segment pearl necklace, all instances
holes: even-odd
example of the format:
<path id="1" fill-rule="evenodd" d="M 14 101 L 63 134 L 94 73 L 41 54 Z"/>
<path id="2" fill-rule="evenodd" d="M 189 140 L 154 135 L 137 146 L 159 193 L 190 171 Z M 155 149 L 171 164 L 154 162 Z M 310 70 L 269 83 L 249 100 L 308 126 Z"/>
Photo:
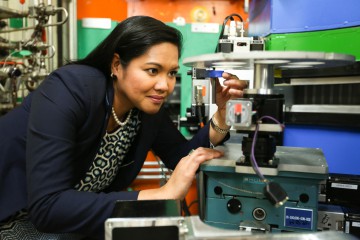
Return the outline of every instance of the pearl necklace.
<path id="1" fill-rule="evenodd" d="M 122 127 L 128 123 L 130 119 L 132 112 L 132 108 L 129 112 L 127 117 L 124 122 L 121 122 L 118 118 L 115 112 L 114 107 L 112 107 L 112 114 L 116 123 L 120 126 Z"/>

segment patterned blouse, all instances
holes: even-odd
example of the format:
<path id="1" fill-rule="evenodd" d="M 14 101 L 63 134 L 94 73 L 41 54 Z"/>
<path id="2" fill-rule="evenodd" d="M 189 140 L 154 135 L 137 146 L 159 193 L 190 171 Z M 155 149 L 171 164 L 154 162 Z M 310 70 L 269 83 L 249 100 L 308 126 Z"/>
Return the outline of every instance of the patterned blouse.
<path id="1" fill-rule="evenodd" d="M 116 176 L 126 154 L 130 148 L 140 127 L 141 123 L 139 116 L 139 110 L 134 109 L 129 113 L 131 114 L 129 122 L 127 124 L 111 133 L 106 133 L 101 141 L 101 145 L 93 162 L 86 174 L 75 187 L 76 190 L 83 191 L 98 192 L 104 189 L 110 185 Z"/>

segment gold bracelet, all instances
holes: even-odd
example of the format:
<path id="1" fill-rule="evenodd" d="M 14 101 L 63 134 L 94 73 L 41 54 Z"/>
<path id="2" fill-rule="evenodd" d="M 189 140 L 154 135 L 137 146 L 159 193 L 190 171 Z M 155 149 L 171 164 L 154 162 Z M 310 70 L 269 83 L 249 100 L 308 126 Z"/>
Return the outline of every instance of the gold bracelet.
<path id="1" fill-rule="evenodd" d="M 211 118 L 210 121 L 210 123 L 213 129 L 217 132 L 221 134 L 227 134 L 229 132 L 230 128 L 226 129 L 224 129 L 220 128 L 216 122 L 215 122 L 213 118 Z"/>

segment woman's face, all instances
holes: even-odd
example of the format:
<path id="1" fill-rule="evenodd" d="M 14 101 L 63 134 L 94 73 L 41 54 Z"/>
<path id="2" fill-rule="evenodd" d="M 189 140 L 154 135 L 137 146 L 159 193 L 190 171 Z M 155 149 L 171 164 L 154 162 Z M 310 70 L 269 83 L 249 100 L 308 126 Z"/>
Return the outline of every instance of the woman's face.
<path id="1" fill-rule="evenodd" d="M 114 104 L 116 104 L 122 109 L 127 111 L 132 108 L 135 107 L 149 114 L 157 113 L 164 102 L 174 89 L 176 81 L 176 75 L 179 69 L 178 60 L 178 49 L 176 45 L 169 43 L 161 43 L 151 47 L 145 54 L 132 60 L 126 68 L 124 68 L 119 64 L 113 64 L 112 72 L 116 75 L 117 79 L 114 84 L 115 94 Z M 122 56 L 115 56 L 114 59 L 118 58 Z"/>

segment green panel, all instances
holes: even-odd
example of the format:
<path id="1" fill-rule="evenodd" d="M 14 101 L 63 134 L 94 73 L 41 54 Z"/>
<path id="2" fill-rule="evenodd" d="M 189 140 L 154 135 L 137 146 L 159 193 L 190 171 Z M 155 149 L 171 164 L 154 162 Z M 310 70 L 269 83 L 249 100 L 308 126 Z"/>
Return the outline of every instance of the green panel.
<path id="1" fill-rule="evenodd" d="M 345 28 L 321 31 L 307 32 L 298 33 L 280 34 L 271 34 L 267 37 L 266 46 L 266 50 L 293 51 L 310 51 L 333 52 L 337 53 L 350 54 L 355 56 L 357 60 L 360 60 L 360 49 L 358 44 L 360 41 L 360 27 L 353 27 L 349 28 Z"/>
<path id="2" fill-rule="evenodd" d="M 220 25 L 219 28 L 219 33 L 200 33 L 191 31 L 191 24 L 187 24 L 184 26 L 178 26 L 173 23 L 167 23 L 168 25 L 173 27 L 179 30 L 183 35 L 183 50 L 182 55 L 180 59 L 180 69 L 179 73 L 181 74 L 181 116 L 185 116 L 186 112 L 186 108 L 191 107 L 191 99 L 192 87 L 191 76 L 187 75 L 187 71 L 192 68 L 187 67 L 182 64 L 183 59 L 187 57 L 199 55 L 203 54 L 214 53 L 216 48 L 220 32 Z M 185 135 L 189 135 L 185 129 L 181 129 L 181 132 Z"/>
<path id="3" fill-rule="evenodd" d="M 23 24 L 23 18 L 10 18 L 10 22 L 9 26 L 12 28 L 20 28 L 24 27 Z"/>
<path id="4" fill-rule="evenodd" d="M 115 27 L 118 23 L 119 22 L 113 21 L 112 21 L 111 25 L 112 25 L 111 29 L 104 29 L 86 28 L 82 27 L 82 21 L 78 19 L 77 23 L 78 31 L 78 57 L 79 59 L 83 58 L 97 46 L 102 40 L 106 38 Z"/>

